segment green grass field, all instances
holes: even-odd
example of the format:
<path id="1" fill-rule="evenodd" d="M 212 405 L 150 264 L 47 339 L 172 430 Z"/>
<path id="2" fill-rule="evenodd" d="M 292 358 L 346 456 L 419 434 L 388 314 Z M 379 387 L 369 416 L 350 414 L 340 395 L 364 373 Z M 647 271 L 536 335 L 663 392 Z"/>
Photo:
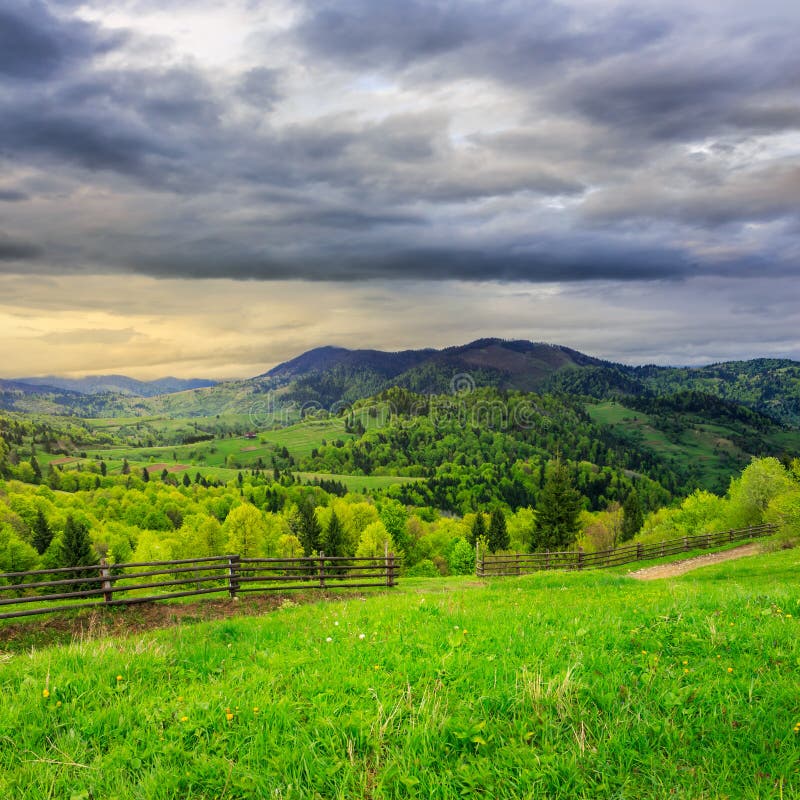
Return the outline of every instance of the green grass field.
<path id="1" fill-rule="evenodd" d="M 233 461 L 245 468 L 257 464 L 259 458 L 269 467 L 274 449 L 286 447 L 292 455 L 299 458 L 310 455 L 311 451 L 326 441 L 351 439 L 353 435 L 345 433 L 343 420 L 338 419 L 320 421 L 312 421 L 283 428 L 259 432 L 254 440 L 241 436 L 187 444 L 140 447 L 125 446 L 87 449 L 87 456 L 116 460 L 169 462 L 219 467 L 229 466 Z"/>
<path id="2" fill-rule="evenodd" d="M 67 647 L 0 656 L 0 788 L 11 798 L 461 798 L 788 798 L 800 796 L 800 694 L 797 689 L 800 666 L 798 551 L 782 551 L 702 569 L 676 580 L 641 583 L 616 575 L 550 573 L 516 579 L 408 581 L 392 593 L 304 606 L 288 605 L 267 616 L 197 624 L 120 639 L 81 640 Z"/>

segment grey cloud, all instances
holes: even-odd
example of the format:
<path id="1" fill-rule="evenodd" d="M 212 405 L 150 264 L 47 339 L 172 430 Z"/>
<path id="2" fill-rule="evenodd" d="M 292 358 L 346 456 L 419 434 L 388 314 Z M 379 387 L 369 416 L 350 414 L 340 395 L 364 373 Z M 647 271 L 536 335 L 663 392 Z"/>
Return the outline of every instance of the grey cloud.
<path id="1" fill-rule="evenodd" d="M 21 202 L 29 198 L 25 192 L 13 189 L 0 189 L 0 202 Z"/>
<path id="2" fill-rule="evenodd" d="M 28 242 L 13 238 L 0 231 L 0 261 L 29 261 L 39 256 L 42 251 L 38 245 Z"/>
<path id="3" fill-rule="evenodd" d="M 26 268 L 41 271 L 129 271 L 165 276 L 356 281 L 365 279 L 557 281 L 685 279 L 696 274 L 785 276 L 797 268 L 798 153 L 770 142 L 800 126 L 800 58 L 796 54 L 792 6 L 760 21 L 755 13 L 705 6 L 687 14 L 680 0 L 660 4 L 658 12 L 631 5 L 423 0 L 327 0 L 307 5 L 293 30 L 262 33 L 276 46 L 268 51 L 249 50 L 235 69 L 219 69 L 169 49 L 141 51 L 130 45 L 137 34 L 112 33 L 76 18 L 71 2 L 48 6 L 30 1 L 10 24 L 42 62 L 37 67 L 13 49 L 0 54 L 0 162 L 32 173 L 0 192 L 14 241 L 0 239 L 3 261 L 26 259 Z M 82 220 L 79 210 L 91 195 L 95 216 Z M 747 231 L 750 223 L 770 223 L 757 239 Z M 108 217 L 97 198 L 110 197 Z M 115 59 L 96 59 L 116 47 Z M 29 190 L 37 204 L 21 202 Z"/>
<path id="4" fill-rule="evenodd" d="M 522 83 L 530 79 L 532 70 L 540 70 L 575 61 L 585 62 L 630 50 L 637 50 L 666 35 L 671 26 L 663 16 L 645 15 L 632 6 L 616 12 L 587 14 L 586 21 L 566 5 L 544 0 L 535 4 L 510 0 L 504 2 L 467 4 L 451 0 L 424 2 L 420 0 L 388 0 L 379 4 L 366 0 L 337 0 L 333 2 L 308 4 L 306 17 L 294 33 L 314 54 L 360 69 L 387 70 L 428 69 L 431 74 L 444 73 L 481 74 Z"/>
<path id="5" fill-rule="evenodd" d="M 106 52 L 124 41 L 125 33 L 104 31 L 89 23 L 70 17 L 63 17 L 53 14 L 44 3 L 33 0 L 24 1 L 0 7 L 0 76 L 26 80 L 44 80 L 78 63 L 89 59 L 96 54 Z"/>
<path id="6" fill-rule="evenodd" d="M 245 72 L 239 79 L 237 87 L 238 95 L 247 103 L 262 110 L 270 110 L 283 95 L 280 86 L 280 70 L 263 67 L 256 67 Z"/>

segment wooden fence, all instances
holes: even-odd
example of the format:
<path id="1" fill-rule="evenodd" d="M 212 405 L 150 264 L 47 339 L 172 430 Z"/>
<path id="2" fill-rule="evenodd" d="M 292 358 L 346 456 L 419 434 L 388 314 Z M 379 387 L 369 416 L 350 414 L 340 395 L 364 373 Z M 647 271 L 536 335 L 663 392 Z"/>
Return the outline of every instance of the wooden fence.
<path id="1" fill-rule="evenodd" d="M 104 560 L 97 565 L 5 573 L 0 573 L 0 620 L 98 606 L 115 606 L 203 595 L 224 594 L 232 598 L 242 593 L 319 589 L 329 590 L 396 586 L 398 561 L 391 552 L 377 558 L 330 557 L 320 552 L 319 556 L 294 558 L 248 558 L 232 555 L 179 560 L 110 564 Z"/>
<path id="2" fill-rule="evenodd" d="M 482 555 L 476 562 L 476 573 L 478 577 L 528 574 L 544 570 L 557 569 L 575 570 L 603 568 L 663 557 L 700 548 L 706 549 L 740 541 L 767 536 L 775 532 L 777 525 L 765 524 L 746 528 L 673 539 L 651 544 L 638 543 L 590 553 L 579 548 L 573 551 L 548 551 L 525 554 Z"/>

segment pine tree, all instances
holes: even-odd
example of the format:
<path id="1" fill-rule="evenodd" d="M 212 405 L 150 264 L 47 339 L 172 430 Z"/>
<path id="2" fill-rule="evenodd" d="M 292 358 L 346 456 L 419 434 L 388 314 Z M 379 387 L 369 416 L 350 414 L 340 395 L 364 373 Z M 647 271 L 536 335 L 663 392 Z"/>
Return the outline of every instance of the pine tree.
<path id="1" fill-rule="evenodd" d="M 322 548 L 322 528 L 317 518 L 313 504 L 308 501 L 302 504 L 299 511 L 299 537 L 305 554 L 308 556 L 314 551 L 320 551 Z"/>
<path id="2" fill-rule="evenodd" d="M 330 519 L 324 539 L 324 544 L 325 554 L 329 556 L 341 556 L 345 555 L 344 550 L 345 534 L 343 526 L 335 511 L 332 511 Z"/>
<path id="3" fill-rule="evenodd" d="M 479 540 L 486 537 L 486 527 L 483 512 L 478 511 L 472 524 L 468 541 L 473 548 Z"/>
<path id="4" fill-rule="evenodd" d="M 510 540 L 507 528 L 505 516 L 501 508 L 496 508 L 491 515 L 488 533 L 488 544 L 490 552 L 495 552 L 509 549 L 510 544 Z"/>
<path id="5" fill-rule="evenodd" d="M 33 470 L 34 476 L 34 484 L 40 484 L 42 480 L 42 474 L 40 466 L 34 454 L 31 458 L 30 463 Z"/>
<path id="6" fill-rule="evenodd" d="M 620 541 L 629 541 L 639 532 L 643 524 L 643 514 L 639 497 L 636 489 L 632 489 L 626 498 L 623 505 L 623 518 Z"/>
<path id="7" fill-rule="evenodd" d="M 39 554 L 43 554 L 49 546 L 53 537 L 53 533 L 42 511 L 39 510 L 33 526 L 33 532 L 34 534 L 32 543 Z"/>
<path id="8" fill-rule="evenodd" d="M 142 470 L 142 480 L 145 482 L 149 482 L 150 478 L 149 473 L 147 467 L 143 467 Z"/>
<path id="9" fill-rule="evenodd" d="M 582 505 L 581 494 L 574 488 L 568 468 L 560 459 L 555 459 L 538 500 L 535 536 L 536 549 L 563 550 L 575 541 L 579 529 L 579 515 Z"/>
<path id="10" fill-rule="evenodd" d="M 101 461 L 100 464 L 100 471 L 102 476 L 105 477 L 107 474 L 107 465 L 105 461 Z"/>
<path id="11" fill-rule="evenodd" d="M 121 468 L 121 474 L 126 475 L 130 474 L 130 466 L 127 460 L 128 459 L 123 459 L 122 465 Z"/>
<path id="12" fill-rule="evenodd" d="M 97 556 L 91 543 L 88 528 L 85 524 L 79 521 L 75 521 L 72 515 L 68 515 L 60 544 L 58 566 L 78 567 L 92 565 L 98 562 Z M 64 577 L 75 578 L 83 578 L 89 575 L 88 571 L 81 570 L 70 573 L 66 573 Z M 85 588 L 96 588 L 92 583 L 71 585 L 71 591 L 79 591 Z"/>

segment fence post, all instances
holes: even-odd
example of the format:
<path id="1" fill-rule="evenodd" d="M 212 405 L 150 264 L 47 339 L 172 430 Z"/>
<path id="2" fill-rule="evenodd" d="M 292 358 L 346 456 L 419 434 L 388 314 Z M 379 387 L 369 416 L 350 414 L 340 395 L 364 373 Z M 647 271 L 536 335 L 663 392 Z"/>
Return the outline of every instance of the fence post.
<path id="1" fill-rule="evenodd" d="M 684 551 L 688 551 L 689 547 L 688 546 L 688 537 L 684 536 L 683 539 L 683 549 Z"/>
<path id="2" fill-rule="evenodd" d="M 660 556 L 662 557 L 664 556 L 664 552 L 665 542 L 662 540 L 660 543 Z"/>
<path id="3" fill-rule="evenodd" d="M 516 574 L 519 575 L 521 574 L 520 555 L 519 553 L 515 553 Z"/>
<path id="4" fill-rule="evenodd" d="M 577 555 L 577 566 L 578 570 L 582 570 L 583 566 L 584 557 L 584 553 L 583 548 L 579 545 Z"/>
<path id="5" fill-rule="evenodd" d="M 240 565 L 240 556 L 238 554 L 229 556 L 228 563 L 228 570 L 229 594 L 232 599 L 236 599 L 238 588 L 239 590 L 239 581 L 238 581 Z"/>
<path id="6" fill-rule="evenodd" d="M 110 579 L 111 575 L 111 572 L 106 559 L 102 558 L 100 561 L 100 574 L 102 581 L 103 598 L 105 603 L 110 603 L 113 599 L 113 587 Z"/>
<path id="7" fill-rule="evenodd" d="M 480 568 L 480 550 L 478 542 L 476 538 L 475 547 L 475 557 L 476 555 L 475 567 L 476 577 L 481 577 Z"/>
<path id="8" fill-rule="evenodd" d="M 319 587 L 325 589 L 325 579 L 324 556 L 325 556 L 324 551 L 319 551 L 319 569 L 318 573 L 319 581 Z"/>
<path id="9" fill-rule="evenodd" d="M 394 553 L 389 553 L 387 557 L 387 584 L 389 587 L 393 587 L 396 585 L 394 573 Z"/>
<path id="10" fill-rule="evenodd" d="M 734 540 L 734 533 L 733 529 L 730 529 L 729 532 L 729 542 L 733 542 Z"/>
<path id="11" fill-rule="evenodd" d="M 710 533 L 706 533 L 706 537 L 705 548 L 708 549 L 711 547 L 711 537 Z"/>
<path id="12" fill-rule="evenodd" d="M 550 552 L 548 547 L 546 550 L 546 570 L 550 569 L 551 560 L 550 559 Z"/>

